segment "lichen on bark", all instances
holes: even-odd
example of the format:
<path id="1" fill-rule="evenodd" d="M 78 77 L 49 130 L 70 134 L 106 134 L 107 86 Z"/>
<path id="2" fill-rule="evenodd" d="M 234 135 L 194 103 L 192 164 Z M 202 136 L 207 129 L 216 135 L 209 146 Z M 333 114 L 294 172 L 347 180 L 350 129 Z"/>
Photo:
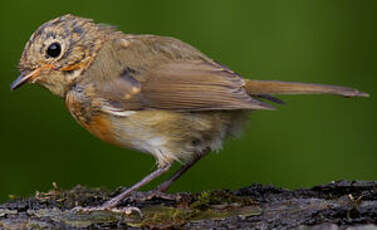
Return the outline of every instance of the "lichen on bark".
<path id="1" fill-rule="evenodd" d="M 359 227 L 366 229 L 377 229 L 377 182 L 369 181 L 338 181 L 326 185 L 322 185 L 307 189 L 288 190 L 271 186 L 254 185 L 234 191 L 229 190 L 195 193 L 179 193 L 166 196 L 152 196 L 150 192 L 136 192 L 122 203 L 120 207 L 134 206 L 139 208 L 143 214 L 142 218 L 137 212 L 127 213 L 105 211 L 85 212 L 77 211 L 72 208 L 79 206 L 97 206 L 123 190 L 121 189 L 112 192 L 99 188 L 87 188 L 79 185 L 69 190 L 60 189 L 56 187 L 45 193 L 37 193 L 32 197 L 15 199 L 0 205 L 0 229 L 137 229 L 141 228 L 162 229 L 281 229 L 310 229 L 316 227 L 316 229 L 330 229 Z"/>

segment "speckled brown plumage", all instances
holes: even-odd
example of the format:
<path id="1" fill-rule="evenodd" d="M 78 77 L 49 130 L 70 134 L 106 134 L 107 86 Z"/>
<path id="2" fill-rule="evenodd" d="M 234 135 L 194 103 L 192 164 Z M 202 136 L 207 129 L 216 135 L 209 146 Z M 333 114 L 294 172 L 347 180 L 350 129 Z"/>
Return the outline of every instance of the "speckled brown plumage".
<path id="1" fill-rule="evenodd" d="M 131 192 L 168 170 L 174 160 L 186 165 L 156 190 L 163 191 L 207 152 L 220 149 L 226 137 L 238 135 L 245 124 L 249 111 L 258 110 L 271 110 L 275 108 L 257 99 L 262 98 L 281 103 L 278 99 L 274 98 L 271 94 L 287 94 L 324 93 L 347 96 L 366 96 L 368 95 L 351 88 L 314 84 L 248 80 L 226 67 L 211 59 L 193 47 L 175 38 L 150 35 L 137 35 L 120 33 L 113 27 L 95 23 L 91 20 L 70 15 L 65 15 L 43 24 L 31 37 L 26 46 L 19 63 L 20 77 L 12 84 L 12 90 L 27 82 L 39 84 L 65 100 L 66 106 L 76 120 L 93 135 L 109 143 L 142 151 L 151 154 L 156 158 L 159 168 L 137 184 L 105 204 L 102 208 L 112 208 Z"/>

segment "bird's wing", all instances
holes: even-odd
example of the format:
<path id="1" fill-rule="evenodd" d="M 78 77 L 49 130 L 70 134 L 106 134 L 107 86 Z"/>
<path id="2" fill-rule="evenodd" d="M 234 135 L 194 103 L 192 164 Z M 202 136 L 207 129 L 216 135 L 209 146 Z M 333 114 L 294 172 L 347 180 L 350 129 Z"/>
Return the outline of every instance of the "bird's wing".
<path id="1" fill-rule="evenodd" d="M 218 66 L 203 62 L 189 62 L 185 62 L 164 64 L 150 70 L 140 73 L 132 69 L 128 68 L 117 78 L 104 82 L 99 94 L 106 98 L 106 105 L 102 110 L 113 112 L 120 114 L 124 111 L 150 109 L 159 109 L 186 112 L 193 111 L 230 110 L 248 109 L 257 110 L 270 110 L 274 108 L 267 104 L 257 100 L 249 95 L 244 88 L 244 80 L 236 74 Z M 140 82 L 138 79 L 144 79 Z"/>
<path id="2" fill-rule="evenodd" d="M 244 80 L 236 74 L 218 66 L 202 62 L 196 63 L 172 63 L 164 65 L 160 68 L 147 74 L 150 75 L 142 88 L 143 97 L 145 98 L 147 106 L 151 108 L 181 110 L 187 111 L 208 110 L 222 110 L 245 109 L 272 109 L 272 107 L 249 96 L 244 87 Z"/>

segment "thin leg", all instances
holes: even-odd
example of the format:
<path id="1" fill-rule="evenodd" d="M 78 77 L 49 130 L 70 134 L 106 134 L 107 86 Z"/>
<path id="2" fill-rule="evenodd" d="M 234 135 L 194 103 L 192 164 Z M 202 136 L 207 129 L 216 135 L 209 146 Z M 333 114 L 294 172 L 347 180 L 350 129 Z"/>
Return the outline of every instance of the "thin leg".
<path id="1" fill-rule="evenodd" d="M 130 193 L 138 189 L 144 185 L 148 183 L 157 177 L 168 171 L 172 164 L 168 164 L 168 165 L 162 168 L 159 168 L 145 177 L 140 181 L 117 196 L 108 201 L 101 206 L 101 208 L 106 209 L 110 209 L 115 207 L 116 206 L 124 199 L 128 196 L 130 195 Z"/>
<path id="2" fill-rule="evenodd" d="M 167 180 L 158 186 L 155 190 L 157 192 L 166 192 L 172 183 L 178 179 L 181 176 L 189 169 L 194 165 L 203 157 L 207 155 L 209 151 L 206 150 L 206 151 L 200 154 L 196 155 L 194 159 L 184 165 L 179 169 Z"/>

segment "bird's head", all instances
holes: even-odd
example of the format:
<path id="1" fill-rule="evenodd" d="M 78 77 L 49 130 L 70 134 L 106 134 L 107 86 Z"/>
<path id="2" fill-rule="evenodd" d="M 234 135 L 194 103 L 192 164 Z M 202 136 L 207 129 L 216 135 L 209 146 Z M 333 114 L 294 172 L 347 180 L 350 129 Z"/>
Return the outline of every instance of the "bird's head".
<path id="1" fill-rule="evenodd" d="M 114 29 L 112 27 L 100 24 L 95 24 L 92 20 L 71 15 L 65 15 L 49 21 L 38 28 L 32 35 L 27 43 L 20 59 L 18 68 L 21 74 L 11 85 L 12 91 L 26 83 L 35 83 L 47 88 L 53 93 L 63 97 L 67 91 L 90 65 L 94 61 L 95 57 L 105 40 L 108 33 Z"/>

